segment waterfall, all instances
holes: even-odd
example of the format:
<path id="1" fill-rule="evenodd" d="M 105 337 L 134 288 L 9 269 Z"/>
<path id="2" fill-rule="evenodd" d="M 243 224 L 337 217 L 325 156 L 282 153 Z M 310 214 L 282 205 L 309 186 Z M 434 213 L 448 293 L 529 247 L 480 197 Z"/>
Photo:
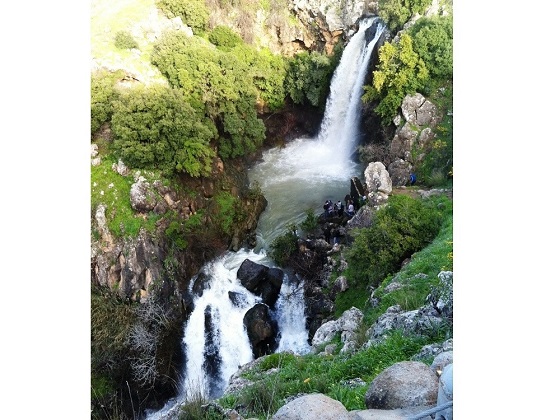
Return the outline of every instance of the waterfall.
<path id="1" fill-rule="evenodd" d="M 253 250 L 241 250 L 235 253 L 229 252 L 204 266 L 201 271 L 206 277 L 207 283 L 202 295 L 194 298 L 194 308 L 185 326 L 183 342 L 187 360 L 182 387 L 177 397 L 167 403 L 165 407 L 157 412 L 146 414 L 149 419 L 161 419 L 185 400 L 201 394 L 214 399 L 223 393 L 231 375 L 242 365 L 254 359 L 243 321 L 244 314 L 261 300 L 242 286 L 237 278 L 237 271 L 245 259 L 271 267 L 275 266 L 266 253 L 267 246 L 279 235 L 283 233 L 287 224 L 302 222 L 309 208 L 319 213 L 326 198 L 341 199 L 349 192 L 349 179 L 360 171 L 359 167 L 351 158 L 355 146 L 358 130 L 362 90 L 370 56 L 385 27 L 375 18 L 367 18 L 362 21 L 359 29 L 351 38 L 342 55 L 341 60 L 333 76 L 324 116 L 317 138 L 302 138 L 294 140 L 282 149 L 272 149 L 263 154 L 263 160 L 248 171 L 251 182 L 258 182 L 268 202 L 267 208 L 260 217 L 257 229 L 258 246 Z M 303 282 L 285 275 L 278 300 L 271 312 L 278 324 L 281 336 L 278 351 L 290 350 L 300 355 L 310 351 L 305 324 L 305 309 L 303 297 Z M 374 39 L 367 41 L 366 30 L 378 21 Z"/>

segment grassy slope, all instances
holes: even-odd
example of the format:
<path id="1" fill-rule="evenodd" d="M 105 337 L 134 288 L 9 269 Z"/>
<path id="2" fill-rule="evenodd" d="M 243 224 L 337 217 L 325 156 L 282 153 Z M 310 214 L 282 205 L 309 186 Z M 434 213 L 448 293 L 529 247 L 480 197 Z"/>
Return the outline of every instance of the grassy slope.
<path id="1" fill-rule="evenodd" d="M 150 64 L 150 57 L 152 46 L 149 36 L 154 34 L 158 25 L 165 20 L 157 9 L 154 0 L 92 0 L 91 13 L 91 58 L 100 65 L 115 69 L 121 68 L 141 76 L 145 79 L 164 79 L 156 68 Z M 114 37 L 118 31 L 127 31 L 132 34 L 139 45 L 140 55 L 130 50 L 117 49 L 114 44 Z"/>

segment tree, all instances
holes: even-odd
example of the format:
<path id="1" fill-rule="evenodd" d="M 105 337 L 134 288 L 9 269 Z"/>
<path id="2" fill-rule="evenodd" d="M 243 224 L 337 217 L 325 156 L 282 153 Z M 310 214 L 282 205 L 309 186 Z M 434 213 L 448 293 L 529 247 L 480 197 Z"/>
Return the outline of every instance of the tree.
<path id="1" fill-rule="evenodd" d="M 364 86 L 364 94 L 362 98 L 364 102 L 379 100 L 379 105 L 374 109 L 381 117 L 384 124 L 390 124 L 405 96 L 413 93 L 424 86 L 428 79 L 429 74 L 424 62 L 414 50 L 412 44 L 412 38 L 407 34 L 403 34 L 397 44 L 385 43 L 379 50 L 379 62 L 373 74 L 373 84 Z"/>
<path id="2" fill-rule="evenodd" d="M 314 51 L 310 53 L 306 52 L 297 54 L 288 64 L 288 68 L 285 83 L 285 89 L 295 104 L 304 104 L 308 103 L 317 107 L 325 103 L 329 90 L 330 80 L 334 71 L 334 62 L 327 56 Z"/>
<path id="3" fill-rule="evenodd" d="M 118 97 L 118 93 L 115 87 L 116 82 L 124 76 L 124 71 L 120 70 L 114 73 L 105 70 L 101 70 L 91 74 L 91 101 L 90 105 L 91 119 L 91 133 L 92 135 L 101 127 L 103 123 L 110 121 L 112 114 L 112 109 L 111 102 Z"/>
<path id="4" fill-rule="evenodd" d="M 413 47 L 425 64 L 430 74 L 431 78 L 438 79 L 443 79 L 452 77 L 453 73 L 453 25 L 452 16 L 449 15 L 444 17 L 438 16 L 427 18 L 421 18 L 412 26 L 409 32 L 413 42 Z"/>
<path id="5" fill-rule="evenodd" d="M 193 109 L 186 101 L 181 91 L 158 85 L 147 88 L 143 87 L 130 90 L 114 102 L 114 113 L 111 120 L 113 132 L 115 136 L 114 146 L 117 153 L 129 166 L 140 168 L 158 168 L 168 173 L 183 172 L 195 177 L 208 175 L 211 170 L 211 164 L 215 153 L 210 146 L 210 141 L 215 138 L 217 133 L 213 124 Z"/>

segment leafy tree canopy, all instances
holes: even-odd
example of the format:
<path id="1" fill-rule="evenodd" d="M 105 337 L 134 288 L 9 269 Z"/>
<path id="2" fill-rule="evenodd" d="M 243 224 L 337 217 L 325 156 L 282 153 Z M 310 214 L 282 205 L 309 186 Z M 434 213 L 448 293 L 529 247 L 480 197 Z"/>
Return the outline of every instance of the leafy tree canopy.
<path id="1" fill-rule="evenodd" d="M 424 62 L 414 50 L 412 44 L 412 38 L 407 34 L 403 34 L 397 44 L 385 43 L 379 50 L 379 62 L 373 74 L 373 84 L 364 86 L 364 94 L 362 99 L 367 102 L 375 100 L 381 100 L 375 110 L 381 116 L 384 123 L 388 125 L 396 113 L 405 96 L 413 93 L 424 86 L 429 76 L 428 70 Z"/>
<path id="2" fill-rule="evenodd" d="M 288 66 L 285 83 L 286 90 L 295 104 L 304 104 L 308 103 L 316 107 L 325 103 L 329 90 L 330 80 L 334 71 L 335 65 L 334 60 L 323 54 L 314 51 L 310 53 L 306 52 L 297 54 L 293 59 L 289 61 Z"/>
<path id="3" fill-rule="evenodd" d="M 413 47 L 425 64 L 430 74 L 430 78 L 441 79 L 452 77 L 453 71 L 453 26 L 452 15 L 446 16 L 436 16 L 428 18 L 420 18 L 411 28 L 409 33 L 413 41 Z"/>
<path id="4" fill-rule="evenodd" d="M 159 168 L 166 172 L 185 172 L 194 177 L 202 176 L 210 174 L 212 159 L 216 155 L 208 143 L 215 138 L 217 133 L 213 124 L 198 113 L 187 103 L 181 91 L 158 85 L 147 88 L 137 88 L 123 94 L 119 99 L 114 101 L 114 111 L 111 122 L 115 138 L 114 146 L 117 153 L 129 166 L 141 168 Z"/>

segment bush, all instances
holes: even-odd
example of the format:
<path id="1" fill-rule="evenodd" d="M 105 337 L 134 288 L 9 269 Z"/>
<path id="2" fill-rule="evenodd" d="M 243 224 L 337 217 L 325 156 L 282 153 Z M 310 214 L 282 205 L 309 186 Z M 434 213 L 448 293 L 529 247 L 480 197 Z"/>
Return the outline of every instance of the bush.
<path id="1" fill-rule="evenodd" d="M 157 5 L 168 18 L 172 18 L 177 16 L 181 17 L 183 23 L 192 28 L 194 34 L 199 35 L 203 33 L 206 29 L 208 24 L 210 14 L 205 4 L 205 0 L 158 0 Z"/>
<path id="2" fill-rule="evenodd" d="M 238 45 L 243 44 L 243 39 L 236 33 L 228 27 L 224 26 L 217 26 L 210 32 L 208 36 L 208 40 L 213 44 L 226 50 L 228 50 Z"/>
<path id="3" fill-rule="evenodd" d="M 263 122 L 257 118 L 256 102 L 257 92 L 252 78 L 253 70 L 238 52 L 238 48 L 229 52 L 220 51 L 200 41 L 189 39 L 182 35 L 166 34 L 154 48 L 152 61 L 169 80 L 171 84 L 183 90 L 191 105 L 210 117 L 220 129 L 220 136 L 217 153 L 224 159 L 245 155 L 254 151 L 263 143 L 265 136 L 265 127 Z"/>
<path id="4" fill-rule="evenodd" d="M 215 198 L 218 207 L 217 220 L 219 226 L 223 233 L 227 235 L 232 235 L 234 232 L 237 225 L 244 220 L 245 216 L 240 199 L 235 197 L 228 192 L 220 192 Z"/>
<path id="5" fill-rule="evenodd" d="M 306 210 L 306 217 L 305 219 L 300 225 L 301 230 L 305 232 L 311 232 L 315 230 L 318 226 L 318 219 L 319 219 L 315 214 L 314 210 L 310 208 Z"/>
<path id="6" fill-rule="evenodd" d="M 127 165 L 137 168 L 158 168 L 166 173 L 183 172 L 194 177 L 205 176 L 211 173 L 211 166 L 215 153 L 209 143 L 216 135 L 214 125 L 190 107 L 180 91 L 155 84 L 153 87 L 134 89 L 121 96 L 119 100 L 114 102 L 114 111 L 111 122 L 115 139 L 113 144 L 117 154 Z"/>
<path id="7" fill-rule="evenodd" d="M 374 214 L 371 227 L 359 230 L 352 245 L 347 254 L 347 260 L 349 265 L 348 274 L 349 282 L 363 290 L 367 287 L 377 287 L 386 276 L 397 271 L 404 260 L 430 243 L 436 236 L 443 218 L 442 213 L 433 202 L 428 200 L 424 201 L 415 199 L 402 195 L 390 197 L 387 205 Z"/>
<path id="8" fill-rule="evenodd" d="M 116 88 L 116 82 L 124 77 L 124 71 L 120 70 L 114 73 L 105 70 L 101 70 L 91 74 L 91 97 L 90 101 L 91 123 L 91 133 L 92 135 L 106 122 L 110 121 L 112 114 L 112 101 L 119 97 Z"/>
<path id="9" fill-rule="evenodd" d="M 298 250 L 297 243 L 298 239 L 296 226 L 292 225 L 287 228 L 284 234 L 274 239 L 270 247 L 271 249 L 271 258 L 280 266 L 285 266 L 291 255 Z"/>
<path id="10" fill-rule="evenodd" d="M 120 31 L 116 33 L 114 41 L 116 47 L 120 49 L 128 49 L 139 48 L 138 44 L 132 35 L 127 31 Z"/>

